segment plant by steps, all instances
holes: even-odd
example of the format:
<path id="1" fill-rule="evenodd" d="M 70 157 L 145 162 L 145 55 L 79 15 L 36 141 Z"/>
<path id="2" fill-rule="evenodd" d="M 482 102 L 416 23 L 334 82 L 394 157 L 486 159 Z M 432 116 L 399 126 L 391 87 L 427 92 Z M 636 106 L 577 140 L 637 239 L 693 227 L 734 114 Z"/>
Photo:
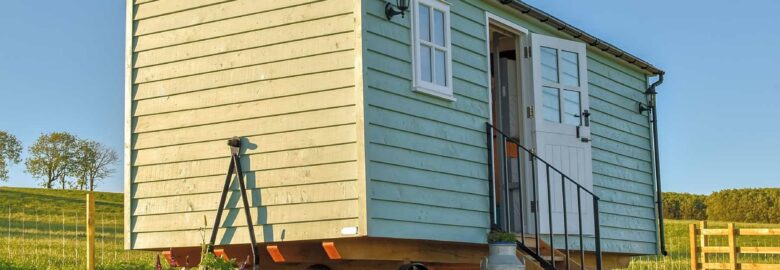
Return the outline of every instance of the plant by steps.
<path id="1" fill-rule="evenodd" d="M 498 231 L 491 231 L 488 235 L 487 237 L 488 243 L 513 243 L 517 241 L 516 235 L 513 233 Z"/>

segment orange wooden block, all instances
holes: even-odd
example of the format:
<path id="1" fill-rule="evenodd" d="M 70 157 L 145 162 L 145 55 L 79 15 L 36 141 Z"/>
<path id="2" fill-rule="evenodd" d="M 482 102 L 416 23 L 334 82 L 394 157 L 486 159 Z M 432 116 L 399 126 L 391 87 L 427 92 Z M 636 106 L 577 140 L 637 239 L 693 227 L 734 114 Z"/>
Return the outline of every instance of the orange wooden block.
<path id="1" fill-rule="evenodd" d="M 266 248 L 273 261 L 277 263 L 284 262 L 285 262 L 285 258 L 284 257 L 281 253 L 277 245 L 267 245 Z"/>
<path id="2" fill-rule="evenodd" d="M 334 243 L 332 242 L 323 242 L 323 244 L 322 245 L 328 257 L 333 260 L 339 260 L 342 258 L 340 254 L 336 248 Z"/>

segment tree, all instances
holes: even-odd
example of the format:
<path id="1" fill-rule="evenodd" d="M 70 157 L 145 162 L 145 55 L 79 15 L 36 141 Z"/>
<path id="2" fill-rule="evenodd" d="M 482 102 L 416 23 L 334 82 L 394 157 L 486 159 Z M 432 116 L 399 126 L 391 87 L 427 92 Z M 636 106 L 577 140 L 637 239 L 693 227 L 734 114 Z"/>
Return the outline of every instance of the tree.
<path id="1" fill-rule="evenodd" d="M 11 163 L 15 164 L 21 162 L 20 156 L 22 149 L 22 144 L 15 136 L 4 131 L 0 131 L 0 181 L 8 181 L 8 171 L 7 166 Z"/>
<path id="2" fill-rule="evenodd" d="M 34 144 L 28 148 L 29 156 L 25 161 L 26 171 L 34 177 L 43 179 L 41 185 L 46 188 L 52 188 L 55 181 L 59 180 L 61 184 L 62 189 L 65 189 L 67 181 L 66 177 L 71 174 L 72 167 L 77 150 L 77 145 L 78 139 L 72 134 L 65 132 L 55 132 L 41 135 Z"/>
<path id="3" fill-rule="evenodd" d="M 98 142 L 89 140 L 80 140 L 77 144 L 77 149 L 76 154 L 71 172 L 71 175 L 77 179 L 76 186 L 82 189 L 87 189 L 92 191 L 97 187 L 97 182 L 110 176 L 115 172 L 112 166 L 118 161 L 118 154 L 112 149 L 106 147 L 102 144 Z"/>

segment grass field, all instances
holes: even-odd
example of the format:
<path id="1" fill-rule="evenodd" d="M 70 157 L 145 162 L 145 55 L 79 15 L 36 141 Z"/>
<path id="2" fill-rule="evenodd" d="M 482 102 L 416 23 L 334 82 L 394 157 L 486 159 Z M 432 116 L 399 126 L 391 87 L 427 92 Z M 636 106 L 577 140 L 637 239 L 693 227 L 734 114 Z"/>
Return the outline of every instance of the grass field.
<path id="1" fill-rule="evenodd" d="M 666 234 L 667 248 L 669 253 L 667 257 L 657 256 L 652 256 L 634 257 L 630 266 L 628 269 L 634 270 L 655 269 L 660 269 L 681 270 L 690 269 L 690 253 L 689 224 L 694 223 L 698 224 L 700 221 L 684 220 L 666 220 Z M 780 236 L 739 236 L 737 239 L 737 246 L 764 247 L 780 247 Z M 771 264 L 778 264 L 777 269 L 780 269 L 780 254 L 773 255 L 759 254 L 740 254 L 738 258 L 738 262 L 745 262 Z M 735 223 L 737 228 L 780 228 L 780 224 Z M 711 236 L 708 242 L 708 246 L 728 246 L 726 237 Z M 708 262 L 728 262 L 728 254 L 712 254 L 707 257 Z M 707 228 L 726 228 L 727 222 L 716 222 L 710 221 Z"/>
<path id="2" fill-rule="evenodd" d="M 0 269 L 36 270 L 41 269 L 83 269 L 85 264 L 85 216 L 84 209 L 85 191 L 69 191 L 0 187 Z M 97 269 L 153 269 L 154 252 L 123 251 L 123 213 L 122 194 L 114 193 L 97 193 L 96 208 L 97 244 L 96 253 Z M 629 269 L 690 269 L 689 254 L 688 224 L 697 221 L 683 221 L 667 220 L 667 245 L 670 255 L 666 257 L 653 256 L 635 257 Z M 737 245 L 748 246 L 769 246 L 780 247 L 780 237 L 739 237 Z M 741 255 L 739 260 L 745 262 L 780 264 L 780 255 Z M 780 228 L 780 224 L 754 224 L 738 223 L 736 227 Z M 710 239 L 710 245 L 726 245 L 724 237 Z M 710 261 L 724 261 L 728 259 L 725 255 L 708 257 Z M 719 222 L 710 222 L 711 227 L 725 227 L 727 223 Z"/>
<path id="3" fill-rule="evenodd" d="M 85 265 L 85 191 L 71 191 L 0 187 L 0 269 L 36 270 L 41 269 L 84 269 Z M 152 269 L 155 253 L 123 251 L 123 195 L 116 193 L 98 193 L 96 197 L 96 257 L 97 269 Z"/>

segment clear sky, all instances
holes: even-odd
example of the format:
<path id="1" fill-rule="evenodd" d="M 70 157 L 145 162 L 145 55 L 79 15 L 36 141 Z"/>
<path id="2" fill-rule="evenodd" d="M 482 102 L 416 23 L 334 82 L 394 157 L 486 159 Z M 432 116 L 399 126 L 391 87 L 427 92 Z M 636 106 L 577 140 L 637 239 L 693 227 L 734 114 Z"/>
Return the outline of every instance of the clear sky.
<path id="1" fill-rule="evenodd" d="M 780 15 L 780 1 L 758 0 L 739 2 L 720 0 L 696 1 L 554 0 L 532 0 L 528 2 L 667 71 L 667 81 L 659 88 L 660 138 L 663 185 L 665 190 L 704 193 L 726 188 L 755 187 L 780 187 L 780 106 Z M 28 146 L 42 133 L 67 130 L 81 137 L 100 141 L 121 152 L 123 139 L 124 0 L 82 0 L 78 5 L 64 1 L 5 0 L 0 12 L 0 129 L 13 133 Z M 24 172 L 23 164 L 10 167 L 12 180 L 0 185 L 35 186 L 37 182 Z M 99 190 L 122 191 L 121 166 L 117 164 L 117 174 L 106 182 Z"/>

